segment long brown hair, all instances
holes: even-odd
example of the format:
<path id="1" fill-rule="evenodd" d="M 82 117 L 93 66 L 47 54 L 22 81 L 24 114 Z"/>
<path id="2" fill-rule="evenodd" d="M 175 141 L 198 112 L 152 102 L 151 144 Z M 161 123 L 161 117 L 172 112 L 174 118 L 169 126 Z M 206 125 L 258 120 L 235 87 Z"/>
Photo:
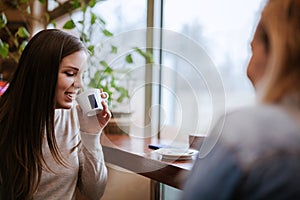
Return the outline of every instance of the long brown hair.
<path id="1" fill-rule="evenodd" d="M 263 101 L 272 103 L 281 101 L 286 95 L 292 95 L 300 100 L 300 11 L 300 0 L 269 0 L 262 13 L 261 20 L 261 24 L 265 32 L 265 41 L 270 51 L 268 64 L 266 73 L 262 98 Z"/>
<path id="2" fill-rule="evenodd" d="M 60 63 L 64 57 L 78 51 L 85 49 L 79 39 L 65 32 L 55 29 L 49 29 L 37 33 L 29 42 L 23 52 L 19 61 L 18 67 L 8 89 L 0 99 L 0 185 L 2 188 L 2 199 L 31 199 L 39 184 L 41 177 L 42 170 L 46 165 L 43 155 L 42 146 L 45 137 L 46 137 L 51 153 L 56 162 L 64 165 L 64 161 L 60 153 L 56 142 L 54 130 L 55 94 L 58 72 Z"/>

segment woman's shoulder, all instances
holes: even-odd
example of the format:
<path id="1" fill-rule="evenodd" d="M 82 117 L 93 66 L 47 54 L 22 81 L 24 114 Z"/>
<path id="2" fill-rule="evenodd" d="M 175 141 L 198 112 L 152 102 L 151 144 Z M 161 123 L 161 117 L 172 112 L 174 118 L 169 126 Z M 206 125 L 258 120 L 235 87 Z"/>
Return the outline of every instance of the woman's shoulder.
<path id="1" fill-rule="evenodd" d="M 62 121 L 69 120 L 74 120 L 72 119 L 77 118 L 77 112 L 75 104 L 74 106 L 73 106 L 69 109 L 55 109 L 55 120 L 57 121 L 64 120 Z"/>
<path id="2" fill-rule="evenodd" d="M 224 120 L 225 122 L 220 135 L 219 141 L 228 148 L 231 148 L 237 155 L 242 163 L 246 163 L 251 162 L 257 158 L 260 158 L 271 153 L 281 152 L 296 151 L 300 150 L 300 130 L 295 120 L 280 106 L 262 105 L 254 105 L 256 106 L 247 107 L 229 113 L 224 116 Z"/>
<path id="3" fill-rule="evenodd" d="M 268 120 L 279 118 L 285 117 L 284 118 L 288 116 L 284 108 L 278 105 L 256 104 L 257 105 L 248 106 L 237 109 L 230 111 L 226 114 L 226 117 L 239 117 L 243 116 L 243 118 L 252 119 L 270 119 Z"/>
<path id="4" fill-rule="evenodd" d="M 247 133 L 253 133 L 250 135 L 258 135 L 261 137 L 273 136 L 277 134 L 281 135 L 286 132 L 296 132 L 294 131 L 300 132 L 299 127 L 296 122 L 293 118 L 284 108 L 280 106 L 268 105 L 254 105 L 256 106 L 251 106 L 243 108 L 227 113 L 224 117 L 225 124 L 224 126 L 225 130 L 232 130 L 231 133 L 239 135 L 244 135 Z"/>
<path id="5" fill-rule="evenodd" d="M 77 113 L 76 106 L 74 106 L 70 109 L 56 109 L 55 112 L 55 127 L 61 127 L 62 129 L 66 129 L 66 127 L 72 127 L 76 128 L 79 126 L 78 123 Z"/>

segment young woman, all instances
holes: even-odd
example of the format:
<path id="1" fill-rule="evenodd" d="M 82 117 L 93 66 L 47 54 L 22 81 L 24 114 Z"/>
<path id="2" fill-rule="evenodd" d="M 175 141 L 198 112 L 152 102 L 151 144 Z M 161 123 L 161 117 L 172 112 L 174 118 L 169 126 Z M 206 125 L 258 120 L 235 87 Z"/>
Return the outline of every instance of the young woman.
<path id="1" fill-rule="evenodd" d="M 90 199 L 99 199 L 103 194 L 106 182 L 107 174 L 100 143 L 100 133 L 110 119 L 111 115 L 105 102 L 102 102 L 104 109 L 94 117 L 87 117 L 83 115 L 79 107 L 74 106 L 74 98 L 82 86 L 81 81 L 82 74 L 86 67 L 87 52 L 83 45 L 78 38 L 59 30 L 52 29 L 41 31 L 30 40 L 23 52 L 13 79 L 7 90 L 0 99 L 0 177 L 1 199 L 75 199 L 77 189 Z"/>
<path id="2" fill-rule="evenodd" d="M 269 0 L 264 8 L 251 45 L 253 54 L 248 67 L 248 75 L 255 86 L 260 100 L 258 105 L 243 109 L 226 115 L 225 124 L 221 123 L 217 124 L 215 130 L 222 130 L 221 135 L 213 149 L 206 157 L 197 159 L 185 186 L 182 199 L 186 200 L 193 199 L 203 199 L 207 200 L 214 199 L 222 200 L 229 199 L 300 199 L 300 109 L 300 0 Z M 213 130 L 210 135 L 215 135 Z"/>

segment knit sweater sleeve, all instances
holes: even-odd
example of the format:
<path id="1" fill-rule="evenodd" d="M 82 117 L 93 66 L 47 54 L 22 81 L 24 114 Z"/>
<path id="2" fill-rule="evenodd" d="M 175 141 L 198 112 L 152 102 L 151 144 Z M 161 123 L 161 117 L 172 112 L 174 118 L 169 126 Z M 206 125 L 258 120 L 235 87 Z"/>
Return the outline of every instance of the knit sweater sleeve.
<path id="1" fill-rule="evenodd" d="M 100 142 L 100 134 L 89 134 L 84 132 L 80 132 L 81 139 L 82 145 L 81 143 L 81 148 L 79 154 L 79 165 L 78 188 L 82 194 L 92 200 L 98 200 L 102 197 L 106 185 L 107 177 L 107 171 L 104 160 L 102 149 Z"/>

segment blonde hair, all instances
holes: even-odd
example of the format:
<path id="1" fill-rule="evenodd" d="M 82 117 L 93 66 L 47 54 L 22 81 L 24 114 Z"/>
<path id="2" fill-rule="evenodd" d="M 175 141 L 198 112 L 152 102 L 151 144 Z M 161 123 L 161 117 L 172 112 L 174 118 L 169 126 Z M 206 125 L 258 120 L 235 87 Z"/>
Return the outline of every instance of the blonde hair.
<path id="1" fill-rule="evenodd" d="M 276 103 L 282 100 L 286 96 L 292 94 L 300 100 L 300 11 L 300 0 L 269 0 L 262 13 L 260 22 L 266 34 L 265 43 L 269 49 L 269 56 L 268 65 L 265 73 L 263 90 L 262 95 L 262 101 L 268 103 Z"/>

